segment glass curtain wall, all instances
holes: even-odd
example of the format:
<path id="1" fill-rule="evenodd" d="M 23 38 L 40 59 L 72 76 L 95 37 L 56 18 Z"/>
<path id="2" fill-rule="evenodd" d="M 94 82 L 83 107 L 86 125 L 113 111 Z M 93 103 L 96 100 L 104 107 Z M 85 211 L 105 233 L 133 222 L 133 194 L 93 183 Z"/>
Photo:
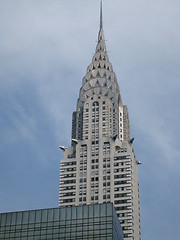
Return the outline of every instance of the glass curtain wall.
<path id="1" fill-rule="evenodd" d="M 123 238 L 122 232 L 118 218 L 115 211 L 112 203 L 105 203 L 103 204 L 86 205 L 67 207 L 47 209 L 26 211 L 20 212 L 4 213 L 0 214 L 0 239 L 3 240 L 17 239 L 26 240 L 51 239 L 64 239 L 68 240 L 83 239 L 109 239 L 122 240 Z"/>

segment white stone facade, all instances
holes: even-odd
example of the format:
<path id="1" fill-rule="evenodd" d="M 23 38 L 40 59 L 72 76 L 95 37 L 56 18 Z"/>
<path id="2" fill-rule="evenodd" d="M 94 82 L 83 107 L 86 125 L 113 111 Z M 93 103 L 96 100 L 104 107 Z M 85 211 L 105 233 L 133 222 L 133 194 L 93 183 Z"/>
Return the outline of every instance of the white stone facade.
<path id="1" fill-rule="evenodd" d="M 137 173 L 137 162 L 129 136 L 129 122 L 127 106 L 124 106 L 121 99 L 120 92 L 116 77 L 111 64 L 109 61 L 106 49 L 101 19 L 100 29 L 97 43 L 96 52 L 92 60 L 92 63 L 88 66 L 86 75 L 83 79 L 77 103 L 76 112 L 73 113 L 72 128 L 72 146 L 64 150 L 64 156 L 60 168 L 60 179 L 59 206 L 90 204 L 94 203 L 113 202 L 117 212 L 123 231 L 125 240 L 141 240 L 140 225 L 140 215 L 139 192 L 139 187 Z"/>

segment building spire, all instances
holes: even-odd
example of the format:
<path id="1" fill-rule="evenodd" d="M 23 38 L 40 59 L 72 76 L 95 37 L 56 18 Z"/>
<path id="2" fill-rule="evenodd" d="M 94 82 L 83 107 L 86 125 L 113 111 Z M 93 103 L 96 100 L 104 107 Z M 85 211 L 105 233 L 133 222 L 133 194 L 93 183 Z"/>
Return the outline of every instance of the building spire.
<path id="1" fill-rule="evenodd" d="M 100 3 L 100 26 L 98 38 L 98 42 L 102 40 L 104 40 L 103 26 L 103 22 L 102 9 L 102 0 Z"/>
<path id="2" fill-rule="evenodd" d="M 102 10 L 102 2 L 101 0 L 100 7 L 100 31 L 103 27 L 103 23 Z"/>

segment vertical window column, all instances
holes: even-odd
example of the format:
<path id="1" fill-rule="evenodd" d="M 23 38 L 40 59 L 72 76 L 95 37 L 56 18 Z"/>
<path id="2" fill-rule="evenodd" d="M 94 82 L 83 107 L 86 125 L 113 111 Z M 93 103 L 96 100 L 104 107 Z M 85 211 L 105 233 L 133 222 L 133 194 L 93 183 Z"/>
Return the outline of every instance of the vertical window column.
<path id="1" fill-rule="evenodd" d="M 99 104 L 98 102 L 94 102 L 92 105 L 92 140 L 98 140 L 99 138 Z"/>
<path id="2" fill-rule="evenodd" d="M 103 149 L 103 202 L 107 202 L 110 201 L 110 179 L 111 181 L 110 176 L 110 146 L 109 142 L 104 142 Z"/>
<path id="3" fill-rule="evenodd" d="M 86 188 L 87 182 L 87 145 L 82 145 L 80 151 L 80 169 L 79 186 L 79 200 L 80 204 L 84 204 L 86 203 L 87 187 Z"/>

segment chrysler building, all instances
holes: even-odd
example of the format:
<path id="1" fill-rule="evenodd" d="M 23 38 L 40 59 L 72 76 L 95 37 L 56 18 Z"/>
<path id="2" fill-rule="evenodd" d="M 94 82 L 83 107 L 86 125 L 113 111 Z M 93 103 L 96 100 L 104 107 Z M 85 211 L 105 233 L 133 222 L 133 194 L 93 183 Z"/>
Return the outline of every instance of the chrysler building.
<path id="1" fill-rule="evenodd" d="M 100 27 L 98 36 L 98 40 L 95 53 L 82 81 L 82 85 L 79 92 L 76 109 L 72 116 L 72 142 L 70 147 L 66 148 L 63 146 L 59 147 L 65 152 L 60 164 L 60 177 L 59 206 L 86 205 L 96 203 L 112 202 L 113 203 L 123 230 L 125 240 L 141 240 L 140 221 L 139 186 L 138 179 L 137 168 L 140 163 L 136 159 L 132 144 L 134 139 L 130 137 L 128 111 L 127 106 L 122 103 L 118 82 L 111 63 L 109 61 L 104 36 L 102 14 L 102 4 L 101 2 L 100 21 Z"/>

